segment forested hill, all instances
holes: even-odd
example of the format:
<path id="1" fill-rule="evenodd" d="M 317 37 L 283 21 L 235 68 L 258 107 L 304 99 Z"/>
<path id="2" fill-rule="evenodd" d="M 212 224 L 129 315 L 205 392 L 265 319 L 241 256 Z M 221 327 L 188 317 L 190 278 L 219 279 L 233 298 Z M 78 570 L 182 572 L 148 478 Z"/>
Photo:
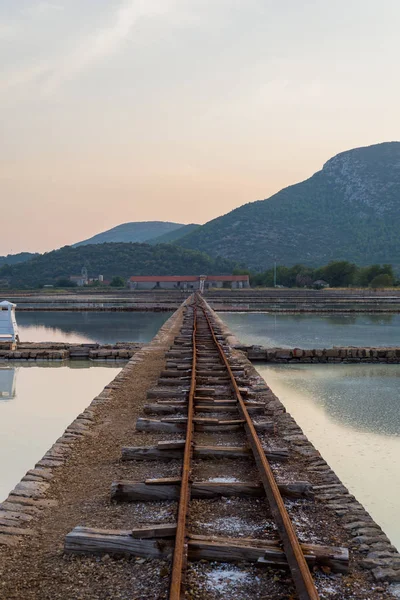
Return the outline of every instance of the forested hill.
<path id="1" fill-rule="evenodd" d="M 391 142 L 343 152 L 328 161 L 321 170 L 304 182 L 288 187 L 268 199 L 247 204 L 204 225 L 175 243 L 188 248 L 204 251 L 213 256 L 222 256 L 245 263 L 251 268 L 260 271 L 272 266 L 274 262 L 288 266 L 298 263 L 316 266 L 327 263 L 332 260 L 348 260 L 361 265 L 376 263 L 392 263 L 398 269 L 400 262 L 400 142 Z"/>
<path id="2" fill-rule="evenodd" d="M 231 261 L 224 259 L 213 259 L 203 253 L 185 249 L 169 244 L 161 244 L 154 246 L 136 243 L 107 243 L 105 244 L 86 245 L 76 248 L 69 246 L 39 256 L 27 262 L 12 266 L 3 266 L 0 270 L 0 279 L 7 279 L 12 287 L 34 287 L 40 285 L 53 284 L 60 278 L 67 278 L 72 275 L 79 275 L 83 267 L 87 268 L 89 276 L 96 277 L 101 273 L 106 280 L 116 276 L 128 277 L 134 275 L 190 275 L 211 274 L 231 274 L 235 265 Z"/>
<path id="3" fill-rule="evenodd" d="M 37 253 L 22 252 L 17 254 L 9 254 L 5 256 L 0 256 L 0 267 L 6 264 L 8 265 L 12 265 L 24 262 L 33 258 L 40 255 Z"/>
<path id="4" fill-rule="evenodd" d="M 132 222 L 119 225 L 109 230 L 100 233 L 86 240 L 74 244 L 75 247 L 83 245 L 108 243 L 113 242 L 117 243 L 120 242 L 126 243 L 133 242 L 148 242 L 152 239 L 182 228 L 184 225 L 172 222 L 156 221 L 150 221 L 148 222 Z"/>
<path id="5" fill-rule="evenodd" d="M 178 240 L 184 236 L 194 231 L 200 227 L 200 225 L 194 224 L 188 224 L 172 231 L 147 241 L 149 243 L 152 245 L 162 243 L 171 243 Z"/>

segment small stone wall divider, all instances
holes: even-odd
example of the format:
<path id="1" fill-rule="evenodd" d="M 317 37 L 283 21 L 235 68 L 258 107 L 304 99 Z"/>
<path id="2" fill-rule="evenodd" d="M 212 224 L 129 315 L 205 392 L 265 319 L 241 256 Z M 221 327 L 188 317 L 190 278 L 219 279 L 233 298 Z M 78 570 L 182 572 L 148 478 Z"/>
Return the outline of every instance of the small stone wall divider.
<path id="1" fill-rule="evenodd" d="M 5 344 L 0 344 L 0 361 L 61 361 L 77 359 L 86 360 L 128 360 L 134 356 L 143 346 L 143 344 L 135 343 L 121 343 L 104 345 L 96 344 L 85 344 L 25 343 L 18 343 L 16 349 L 11 349 Z"/>
<path id="2" fill-rule="evenodd" d="M 171 312 L 179 307 L 179 302 L 174 305 L 163 306 L 159 305 L 135 306 L 109 306 L 105 307 L 99 306 L 83 306 L 78 307 L 69 305 L 61 307 L 47 306 L 38 306 L 34 307 L 18 306 L 15 312 L 92 312 Z"/>
<path id="3" fill-rule="evenodd" d="M 337 347 L 321 349 L 277 348 L 266 348 L 261 346 L 236 344 L 235 347 L 244 352 L 250 361 L 260 361 L 272 363 L 378 363 L 400 363 L 400 347 Z"/>

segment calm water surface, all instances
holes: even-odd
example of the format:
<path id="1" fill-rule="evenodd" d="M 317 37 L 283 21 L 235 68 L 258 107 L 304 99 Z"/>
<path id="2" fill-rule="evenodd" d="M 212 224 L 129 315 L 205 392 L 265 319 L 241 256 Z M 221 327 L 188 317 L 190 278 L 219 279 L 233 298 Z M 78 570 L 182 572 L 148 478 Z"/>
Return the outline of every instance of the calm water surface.
<path id="1" fill-rule="evenodd" d="M 348 488 L 381 526 L 394 544 L 400 549 L 400 522 L 398 518 L 400 489 L 400 365 L 364 365 L 256 365 L 258 370 L 312 442 Z"/>
<path id="2" fill-rule="evenodd" d="M 121 363 L 110 366 L 104 364 L 98 365 L 88 361 L 75 361 L 68 363 L 41 363 L 41 365 L 23 366 L 19 363 L 0 364 L 0 501 L 4 500 L 8 493 L 20 480 L 27 470 L 31 469 L 82 410 L 86 408 L 94 397 L 115 377 L 122 367 Z"/>
<path id="3" fill-rule="evenodd" d="M 268 347 L 297 347 L 306 349 L 315 348 L 327 348 L 335 346 L 400 346 L 400 314 L 332 314 L 328 315 L 252 313 L 220 313 L 220 316 L 243 344 L 256 344 Z"/>
<path id="4" fill-rule="evenodd" d="M 173 312 L 164 312 L 157 313 L 147 312 L 132 312 L 128 313 L 110 312 L 81 312 L 17 312 L 17 320 L 19 329 L 20 341 L 46 342 L 97 343 L 103 344 L 129 341 L 132 342 L 149 342 Z"/>

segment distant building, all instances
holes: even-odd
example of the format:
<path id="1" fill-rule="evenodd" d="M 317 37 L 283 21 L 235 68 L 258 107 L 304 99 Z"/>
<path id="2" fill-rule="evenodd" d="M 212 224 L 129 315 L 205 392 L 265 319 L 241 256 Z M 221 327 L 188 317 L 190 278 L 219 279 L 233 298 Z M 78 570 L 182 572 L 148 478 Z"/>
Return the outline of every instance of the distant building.
<path id="1" fill-rule="evenodd" d="M 153 290 L 161 289 L 180 290 L 196 290 L 200 289 L 202 280 L 204 283 L 204 289 L 215 288 L 229 287 L 233 289 L 249 288 L 249 279 L 248 275 L 216 275 L 214 276 L 132 276 L 129 280 L 129 286 L 131 290 L 138 290 L 142 289 Z"/>
<path id="2" fill-rule="evenodd" d="M 78 275 L 73 275 L 69 277 L 69 279 L 70 281 L 76 283 L 77 286 L 80 287 L 87 285 L 88 285 L 88 278 L 81 275 L 77 276 Z"/>
<path id="3" fill-rule="evenodd" d="M 86 267 L 84 266 L 81 271 L 81 275 L 73 275 L 69 277 L 70 281 L 74 282 L 79 287 L 85 286 L 89 284 L 88 272 Z"/>

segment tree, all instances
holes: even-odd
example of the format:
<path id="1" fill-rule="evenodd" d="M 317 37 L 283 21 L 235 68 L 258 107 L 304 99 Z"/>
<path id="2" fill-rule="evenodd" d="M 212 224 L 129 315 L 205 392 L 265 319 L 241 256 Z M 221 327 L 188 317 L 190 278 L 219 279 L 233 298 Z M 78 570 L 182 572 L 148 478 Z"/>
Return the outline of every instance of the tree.
<path id="1" fill-rule="evenodd" d="M 394 277 L 392 265 L 388 264 L 383 264 L 382 266 L 378 264 L 368 266 L 359 268 L 357 273 L 355 277 L 355 284 L 361 287 L 369 286 L 373 279 L 382 274 L 387 274 L 394 279 Z"/>
<path id="2" fill-rule="evenodd" d="M 250 287 L 273 287 L 273 270 L 271 269 L 262 273 L 258 273 L 254 274 L 254 273 L 250 275 Z"/>
<path id="3" fill-rule="evenodd" d="M 237 267 L 232 270 L 232 274 L 235 275 L 251 275 L 251 273 L 249 270 L 242 268 Z"/>
<path id="4" fill-rule="evenodd" d="M 58 279 L 65 278 L 67 274 L 80 274 L 83 265 L 87 266 L 90 275 L 101 273 L 105 279 L 111 280 L 115 273 L 127 280 L 131 275 L 196 275 L 207 274 L 211 275 L 226 274 L 231 274 L 234 267 L 239 265 L 225 259 L 214 259 L 203 253 L 184 249 L 170 244 L 162 244 L 154 246 L 136 243 L 105 243 L 75 247 L 67 247 L 33 258 L 28 261 L 6 267 L 0 267 L 0 278 L 9 278 L 11 286 L 20 287 L 32 287 L 40 282 L 46 285 L 55 284 Z"/>
<path id="5" fill-rule="evenodd" d="M 313 278 L 309 275 L 305 273 L 298 273 L 296 277 L 296 286 L 299 287 L 311 287 L 313 282 Z"/>
<path id="6" fill-rule="evenodd" d="M 331 287 L 346 287 L 352 284 L 354 280 L 354 277 L 357 271 L 357 266 L 353 263 L 346 261 L 331 261 L 328 265 L 317 270 L 315 274 L 317 279 L 321 279 L 327 281 Z"/>
<path id="7" fill-rule="evenodd" d="M 110 286 L 115 287 L 125 287 L 126 283 L 124 279 L 122 277 L 118 276 L 114 276 L 111 281 Z"/>
<path id="8" fill-rule="evenodd" d="M 393 277 L 392 277 L 388 274 L 380 274 L 375 277 L 370 283 L 370 287 L 375 289 L 394 286 L 393 285 Z"/>
<path id="9" fill-rule="evenodd" d="M 75 287 L 77 286 L 76 282 L 69 280 L 71 279 L 65 278 L 59 278 L 56 282 L 56 287 L 63 288 Z"/>

